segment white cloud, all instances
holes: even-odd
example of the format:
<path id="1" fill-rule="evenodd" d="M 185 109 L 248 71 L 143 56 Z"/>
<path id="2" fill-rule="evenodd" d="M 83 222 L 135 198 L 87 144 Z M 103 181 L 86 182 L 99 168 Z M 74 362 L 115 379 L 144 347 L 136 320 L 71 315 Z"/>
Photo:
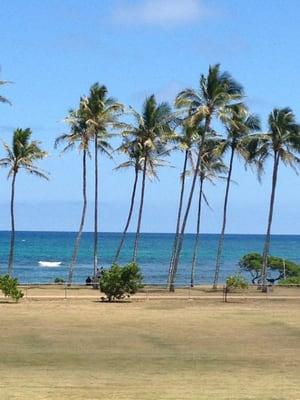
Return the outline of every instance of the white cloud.
<path id="1" fill-rule="evenodd" d="M 207 15 L 207 11 L 200 0 L 141 0 L 134 4 L 127 4 L 123 1 L 114 11 L 114 19 L 120 22 L 128 24 L 138 24 L 161 25 L 177 25 L 195 21 L 204 16 Z"/>

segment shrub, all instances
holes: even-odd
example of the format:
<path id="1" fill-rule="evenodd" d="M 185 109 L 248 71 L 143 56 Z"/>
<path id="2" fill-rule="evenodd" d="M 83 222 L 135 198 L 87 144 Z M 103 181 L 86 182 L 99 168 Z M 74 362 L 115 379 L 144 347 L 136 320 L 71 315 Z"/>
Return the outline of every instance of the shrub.
<path id="1" fill-rule="evenodd" d="M 3 275 L 5 276 L 0 276 L 0 288 L 3 293 L 5 297 L 10 297 L 17 302 L 24 296 L 23 292 L 17 288 L 18 282 L 17 278 L 13 278 L 8 275 Z"/>
<path id="2" fill-rule="evenodd" d="M 294 284 L 296 285 L 300 285 L 300 275 L 296 275 L 298 276 L 292 276 L 285 279 L 280 280 L 279 283 L 283 285 L 290 285 Z"/>
<path id="3" fill-rule="evenodd" d="M 138 289 L 143 287 L 142 282 L 143 277 L 136 263 L 130 263 L 122 267 L 117 264 L 113 264 L 109 269 L 103 271 L 100 281 L 100 288 L 101 292 L 105 293 L 107 300 L 109 301 L 122 299 L 136 293 Z"/>
<path id="4" fill-rule="evenodd" d="M 57 277 L 54 279 L 54 283 L 57 284 L 61 284 L 65 283 L 65 280 L 63 278 Z"/>
<path id="5" fill-rule="evenodd" d="M 237 289 L 244 289 L 248 288 L 248 283 L 244 277 L 240 275 L 231 275 L 233 276 L 229 276 L 226 280 L 226 283 L 227 291 L 233 291 Z"/>

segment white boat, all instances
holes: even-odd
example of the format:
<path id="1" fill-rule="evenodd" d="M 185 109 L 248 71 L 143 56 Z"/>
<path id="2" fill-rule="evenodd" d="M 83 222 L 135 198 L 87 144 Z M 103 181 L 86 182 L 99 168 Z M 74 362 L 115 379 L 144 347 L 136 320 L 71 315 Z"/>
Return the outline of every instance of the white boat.
<path id="1" fill-rule="evenodd" d="M 40 261 L 38 262 L 40 266 L 45 267 L 56 267 L 60 266 L 62 262 L 58 262 L 54 261 L 53 262 L 47 261 Z"/>

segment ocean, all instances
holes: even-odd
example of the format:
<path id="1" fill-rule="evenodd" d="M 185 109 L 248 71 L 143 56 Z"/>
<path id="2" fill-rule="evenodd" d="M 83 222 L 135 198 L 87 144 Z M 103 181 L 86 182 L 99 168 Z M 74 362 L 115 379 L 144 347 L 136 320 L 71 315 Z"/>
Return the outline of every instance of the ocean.
<path id="1" fill-rule="evenodd" d="M 56 277 L 66 279 L 76 233 L 72 232 L 26 232 L 18 231 L 16 235 L 14 273 L 21 283 L 52 283 Z M 141 237 L 138 261 L 144 276 L 144 282 L 151 284 L 166 284 L 167 276 L 174 234 L 144 233 Z M 262 252 L 264 235 L 248 235 L 228 234 L 225 239 L 220 282 L 224 282 L 227 276 L 239 271 L 238 262 L 243 255 L 249 252 Z M 212 283 L 215 262 L 217 243 L 220 235 L 210 234 L 202 234 L 199 255 L 199 262 L 196 272 L 196 284 Z M 86 278 L 93 273 L 93 233 L 83 233 L 77 264 L 74 275 L 74 283 L 84 283 Z M 271 245 L 271 254 L 285 258 L 300 263 L 300 235 L 273 235 Z M 121 236 L 121 233 L 100 233 L 99 238 L 99 265 L 105 268 L 111 264 Z M 176 284 L 189 285 L 192 254 L 195 235 L 186 233 Z M 10 232 L 2 231 L 0 235 L 0 274 L 7 273 L 7 262 L 9 246 Z M 120 258 L 120 265 L 130 261 L 133 249 L 134 233 L 129 233 Z M 41 267 L 38 261 L 61 261 L 61 266 L 53 268 Z"/>

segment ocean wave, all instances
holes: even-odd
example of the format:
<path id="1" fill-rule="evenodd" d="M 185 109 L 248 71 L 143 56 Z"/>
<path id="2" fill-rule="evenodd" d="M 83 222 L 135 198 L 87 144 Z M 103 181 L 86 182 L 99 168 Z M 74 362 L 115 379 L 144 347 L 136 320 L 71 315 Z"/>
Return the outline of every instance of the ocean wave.
<path id="1" fill-rule="evenodd" d="M 53 261 L 49 262 L 51 261 L 40 261 L 38 262 L 40 266 L 45 267 L 58 267 L 60 266 L 62 262 Z"/>

